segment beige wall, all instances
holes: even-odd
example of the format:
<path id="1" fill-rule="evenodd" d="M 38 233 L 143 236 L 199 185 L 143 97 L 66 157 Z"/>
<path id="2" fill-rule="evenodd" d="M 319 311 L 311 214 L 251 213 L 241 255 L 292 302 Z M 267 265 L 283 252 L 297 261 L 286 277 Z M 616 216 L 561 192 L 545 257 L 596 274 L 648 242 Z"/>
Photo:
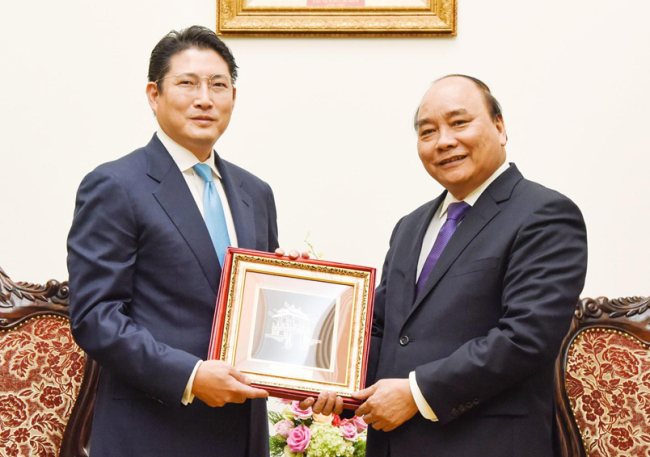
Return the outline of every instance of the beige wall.
<path id="1" fill-rule="evenodd" d="M 526 176 L 569 195 L 583 210 L 589 229 L 590 259 L 585 296 L 649 295 L 650 157 L 649 27 L 650 4 L 636 0 L 549 0 L 542 3 L 517 0 L 460 0 L 457 38 L 377 39 L 227 39 L 241 67 L 236 111 L 230 128 L 216 147 L 223 156 L 254 172 L 273 185 L 278 205 L 281 245 L 300 248 L 306 232 L 325 258 L 381 267 L 391 231 L 398 218 L 437 195 L 442 189 L 424 172 L 417 157 L 411 123 L 413 112 L 429 82 L 443 74 L 460 72 L 475 75 L 487 82 L 503 105 L 509 136 L 508 155 Z M 66 278 L 65 240 L 72 217 L 75 190 L 83 176 L 98 164 L 116 158 L 146 143 L 156 127 L 144 97 L 148 53 L 164 32 L 196 23 L 215 27 L 215 0 L 61 1 L 33 0 L 0 3 L 0 195 L 3 215 L 0 230 L 0 265 L 15 279 L 37 282 Z"/>

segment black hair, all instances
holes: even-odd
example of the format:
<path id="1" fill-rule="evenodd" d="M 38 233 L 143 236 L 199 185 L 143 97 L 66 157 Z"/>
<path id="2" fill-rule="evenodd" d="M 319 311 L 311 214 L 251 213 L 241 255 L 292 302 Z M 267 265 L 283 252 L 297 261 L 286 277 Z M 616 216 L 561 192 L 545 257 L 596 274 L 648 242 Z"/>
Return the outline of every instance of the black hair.
<path id="1" fill-rule="evenodd" d="M 234 85 L 237 77 L 237 66 L 233 55 L 225 43 L 217 37 L 213 31 L 205 27 L 195 25 L 179 31 L 172 30 L 159 41 L 151 52 L 148 73 L 148 80 L 151 82 L 158 82 L 158 89 L 161 93 L 163 91 L 161 79 L 165 77 L 171 65 L 171 60 L 173 56 L 188 49 L 192 48 L 213 50 L 222 57 L 228 66 L 231 79 Z"/>

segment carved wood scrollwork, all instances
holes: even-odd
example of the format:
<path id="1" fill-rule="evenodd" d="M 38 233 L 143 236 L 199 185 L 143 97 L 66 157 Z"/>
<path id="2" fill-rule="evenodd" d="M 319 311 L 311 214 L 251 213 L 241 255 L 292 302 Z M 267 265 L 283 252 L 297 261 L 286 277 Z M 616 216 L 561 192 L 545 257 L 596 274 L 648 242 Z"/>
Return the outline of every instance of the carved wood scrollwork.
<path id="1" fill-rule="evenodd" d="M 578 304 L 572 324 L 572 332 L 579 328 L 602 326 L 630 332 L 645 342 L 650 341 L 650 297 L 633 296 L 613 299 L 609 299 L 605 297 L 591 298 L 583 298 Z"/>
<path id="2" fill-rule="evenodd" d="M 630 318 L 636 316 L 640 316 L 647 312 L 650 307 L 650 297 L 636 297 L 627 297 L 614 299 L 610 300 L 605 297 L 599 297 L 595 299 L 590 298 L 586 298 L 580 301 L 576 313 L 576 318 L 580 320 L 591 319 L 599 319 L 605 315 L 612 320 L 624 316 Z"/>
<path id="3" fill-rule="evenodd" d="M 23 321 L 26 317 L 36 312 L 48 312 L 68 316 L 69 287 L 67 282 L 60 282 L 52 279 L 44 285 L 13 281 L 0 266 L 0 328 L 11 328 Z"/>

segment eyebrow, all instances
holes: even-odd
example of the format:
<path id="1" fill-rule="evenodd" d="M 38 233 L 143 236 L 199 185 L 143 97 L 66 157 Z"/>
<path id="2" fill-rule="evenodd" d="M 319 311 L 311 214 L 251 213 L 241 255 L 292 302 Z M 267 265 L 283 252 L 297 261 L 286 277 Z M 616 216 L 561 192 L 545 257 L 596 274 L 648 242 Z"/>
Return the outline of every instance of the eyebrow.
<path id="1" fill-rule="evenodd" d="M 216 73 L 217 74 L 210 75 L 210 78 L 214 78 L 217 77 L 222 78 L 229 79 L 228 75 Z M 179 74 L 176 76 L 185 75 L 194 76 L 198 77 L 200 76 L 196 73 L 192 72 L 184 72 Z"/>
<path id="2" fill-rule="evenodd" d="M 468 112 L 466 109 L 462 108 L 454 110 L 453 110 L 445 114 L 445 117 L 448 118 L 461 115 L 465 115 L 469 113 Z"/>
<path id="3" fill-rule="evenodd" d="M 463 108 L 459 108 L 448 112 L 444 114 L 445 119 L 451 118 L 457 116 L 465 115 L 469 114 L 467 110 Z M 415 128 L 417 129 L 421 127 L 421 126 L 432 122 L 432 121 L 427 118 L 423 118 L 418 120 L 414 123 Z"/>

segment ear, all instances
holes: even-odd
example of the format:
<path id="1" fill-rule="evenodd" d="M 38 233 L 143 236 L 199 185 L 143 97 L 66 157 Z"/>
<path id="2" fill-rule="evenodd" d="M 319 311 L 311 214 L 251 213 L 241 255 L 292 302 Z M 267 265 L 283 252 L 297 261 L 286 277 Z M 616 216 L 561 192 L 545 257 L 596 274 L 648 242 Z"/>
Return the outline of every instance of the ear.
<path id="1" fill-rule="evenodd" d="M 236 87 L 233 87 L 233 107 L 234 109 L 236 98 L 236 96 L 237 92 Z"/>
<path id="2" fill-rule="evenodd" d="M 504 120 L 502 116 L 501 116 L 493 123 L 495 123 L 495 127 L 496 127 L 499 134 L 500 142 L 501 146 L 505 146 L 507 142 L 508 138 L 507 137 L 506 129 Z"/>
<path id="3" fill-rule="evenodd" d="M 158 85 L 154 82 L 149 82 L 146 87 L 146 92 L 148 101 L 151 108 L 154 113 L 158 112 L 157 111 L 158 100 L 160 93 L 158 90 Z"/>

